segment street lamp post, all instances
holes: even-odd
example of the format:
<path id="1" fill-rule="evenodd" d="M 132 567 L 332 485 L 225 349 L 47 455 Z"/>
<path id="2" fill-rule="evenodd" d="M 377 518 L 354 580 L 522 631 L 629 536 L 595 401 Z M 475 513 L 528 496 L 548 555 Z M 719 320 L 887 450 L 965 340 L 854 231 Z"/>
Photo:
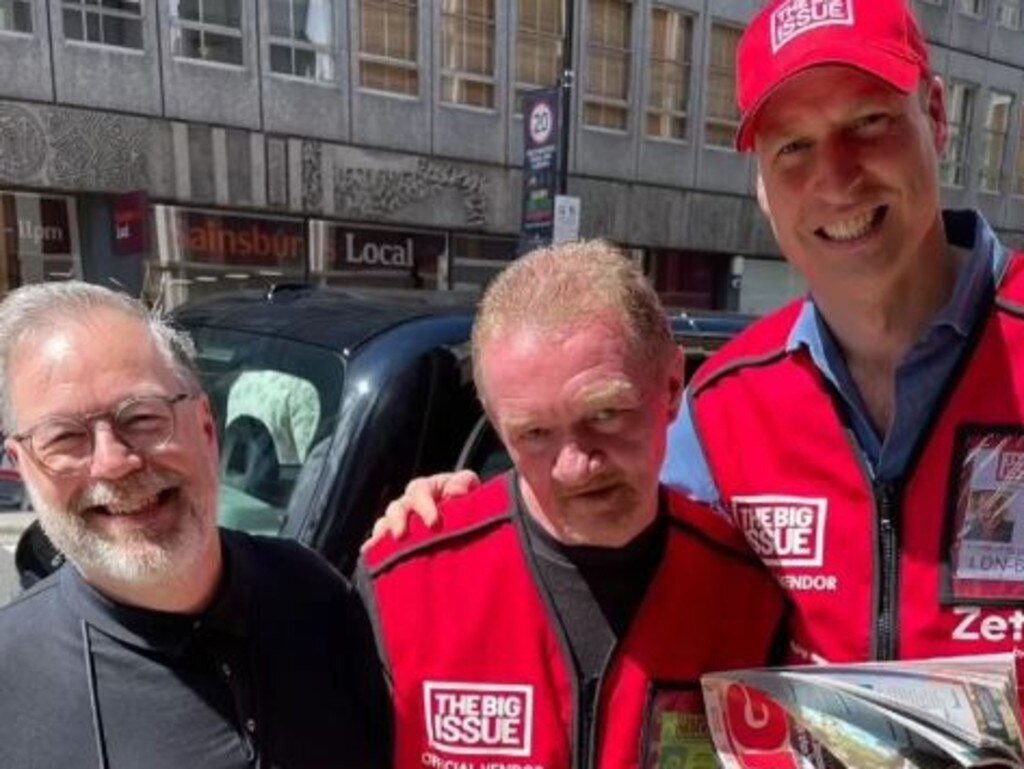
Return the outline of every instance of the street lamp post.
<path id="1" fill-rule="evenodd" d="M 565 6 L 562 52 L 561 103 L 560 138 L 559 155 L 558 194 L 563 195 L 567 194 L 569 171 L 569 162 L 570 140 L 572 125 L 572 114 L 573 92 L 576 83 L 574 65 L 573 47 L 575 19 L 575 0 L 564 0 Z"/>

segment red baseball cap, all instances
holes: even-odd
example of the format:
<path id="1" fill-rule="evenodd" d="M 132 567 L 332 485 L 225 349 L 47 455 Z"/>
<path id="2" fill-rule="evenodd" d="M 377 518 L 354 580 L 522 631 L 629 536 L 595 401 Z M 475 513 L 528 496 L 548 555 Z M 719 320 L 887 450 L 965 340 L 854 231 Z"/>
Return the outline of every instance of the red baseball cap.
<path id="1" fill-rule="evenodd" d="M 775 90 L 787 80 L 811 67 L 826 64 L 838 64 L 854 67 L 879 78 L 901 92 L 910 93 L 930 71 L 927 47 L 912 12 L 904 0 L 772 0 L 752 20 L 740 40 L 737 56 L 737 100 L 742 119 L 735 145 L 742 152 L 753 148 L 753 126 L 758 111 Z"/>

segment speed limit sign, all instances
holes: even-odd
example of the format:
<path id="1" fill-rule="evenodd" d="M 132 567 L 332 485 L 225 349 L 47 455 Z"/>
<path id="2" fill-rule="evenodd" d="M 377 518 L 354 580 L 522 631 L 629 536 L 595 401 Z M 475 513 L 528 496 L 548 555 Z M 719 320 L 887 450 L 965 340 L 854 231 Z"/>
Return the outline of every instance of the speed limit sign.
<path id="1" fill-rule="evenodd" d="M 554 116 L 550 107 L 545 101 L 538 101 L 533 106 L 529 115 L 529 134 L 533 144 L 538 145 L 546 143 L 551 136 L 554 126 Z"/>

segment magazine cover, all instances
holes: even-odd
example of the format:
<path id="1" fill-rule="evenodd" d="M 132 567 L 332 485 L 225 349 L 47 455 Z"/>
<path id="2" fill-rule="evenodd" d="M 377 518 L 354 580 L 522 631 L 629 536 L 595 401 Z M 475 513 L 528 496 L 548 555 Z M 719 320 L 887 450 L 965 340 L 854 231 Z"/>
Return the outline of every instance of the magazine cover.
<path id="1" fill-rule="evenodd" d="M 994 427 L 965 427 L 957 432 L 954 465 L 956 470 L 950 480 L 948 522 L 943 539 L 943 600 L 952 602 L 997 603 L 1024 598 L 1024 437 L 1016 430 Z"/>
<path id="2" fill-rule="evenodd" d="M 702 681 L 709 731 L 722 766 L 726 769 L 957 769 L 961 767 L 1003 767 L 1024 769 L 1024 758 L 1012 654 L 895 662 L 732 671 L 705 676 Z"/>

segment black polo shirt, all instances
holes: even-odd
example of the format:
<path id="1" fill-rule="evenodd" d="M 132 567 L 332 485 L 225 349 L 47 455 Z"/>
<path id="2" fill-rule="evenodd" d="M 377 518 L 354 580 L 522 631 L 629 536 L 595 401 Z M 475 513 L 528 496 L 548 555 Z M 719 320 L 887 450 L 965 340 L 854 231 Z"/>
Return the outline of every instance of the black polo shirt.
<path id="1" fill-rule="evenodd" d="M 296 543 L 221 531 L 227 573 L 212 607 L 202 615 L 191 616 L 142 610 L 112 603 L 87 585 L 74 568 L 67 566 L 0 611 L 0 765 L 3 769 L 93 767 L 104 769 L 246 769 L 335 769 L 384 767 L 390 758 L 390 709 L 368 619 L 355 593 L 330 566 Z"/>

